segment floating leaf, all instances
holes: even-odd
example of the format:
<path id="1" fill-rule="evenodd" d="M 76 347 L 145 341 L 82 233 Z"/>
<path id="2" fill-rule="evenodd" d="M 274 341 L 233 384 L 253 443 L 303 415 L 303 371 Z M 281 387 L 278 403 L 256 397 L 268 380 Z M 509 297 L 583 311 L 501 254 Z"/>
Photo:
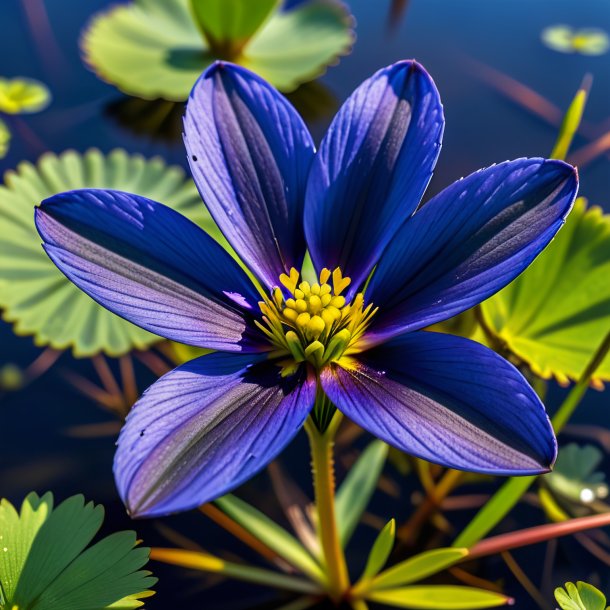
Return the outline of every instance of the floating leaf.
<path id="1" fill-rule="evenodd" d="M 486 326 L 495 339 L 521 360 L 528 364 L 536 375 L 546 379 L 554 377 L 562 384 L 577 379 L 589 362 L 601 339 L 610 329 L 610 216 L 604 215 L 599 207 L 587 208 L 586 200 L 580 198 L 556 238 L 523 274 L 505 288 L 482 304 L 481 309 Z M 604 380 L 610 380 L 610 357 L 606 357 L 591 381 L 599 387 Z"/>
<path id="2" fill-rule="evenodd" d="M 44 199 L 58 192 L 81 188 L 109 188 L 138 193 L 169 205 L 213 233 L 214 225 L 193 184 L 179 167 L 169 167 L 159 158 L 146 160 L 139 155 L 128 155 L 124 150 L 116 150 L 105 156 L 97 150 L 91 150 L 82 155 L 71 150 L 60 155 L 45 154 L 36 165 L 25 162 L 20 164 L 15 172 L 6 172 L 4 186 L 0 186 L 0 304 L 5 321 L 14 323 L 15 333 L 23 335 L 33 335 L 37 346 L 49 345 L 57 349 L 71 348 L 77 357 L 87 357 L 102 351 L 111 356 L 123 354 L 135 348 L 145 349 L 160 338 L 110 313 L 69 282 L 50 260 L 40 245 L 41 241 L 34 224 L 34 206 Z"/>
<path id="3" fill-rule="evenodd" d="M 606 598 L 601 592 L 590 584 L 580 581 L 575 585 L 571 582 L 567 582 L 564 589 L 560 587 L 556 588 L 554 593 L 556 599 L 562 610 L 606 610 Z"/>
<path id="4" fill-rule="evenodd" d="M 288 91 L 322 73 L 327 66 L 349 51 L 353 38 L 351 15 L 339 0 L 308 0 L 289 10 L 277 9 L 242 46 L 243 40 L 233 41 L 241 49 L 236 57 L 230 56 L 230 50 L 218 55 L 205 39 L 187 0 L 136 0 L 129 4 L 115 7 L 94 17 L 81 40 L 86 61 L 99 76 L 129 94 L 148 99 L 162 98 L 175 101 L 184 101 L 201 73 L 214 59 L 230 59 L 257 72 L 278 88 Z M 245 21 L 232 33 L 242 35 L 249 30 Z M 231 29 L 227 23 L 218 27 L 225 37 Z M 269 5 L 268 0 L 248 0 L 262 4 L 261 14 Z M 217 4 L 224 7 L 224 3 L 205 0 L 202 5 Z M 231 0 L 232 5 L 242 3 Z"/>
<path id="5" fill-rule="evenodd" d="M 586 55 L 601 55 L 608 51 L 610 47 L 610 38 L 604 30 L 596 28 L 575 29 L 566 25 L 555 25 L 545 28 L 542 32 L 541 37 L 544 44 L 548 47 L 556 51 L 566 53 L 578 53 Z"/>
<path id="6" fill-rule="evenodd" d="M 553 471 L 543 477 L 543 480 L 554 493 L 570 501 L 584 504 L 588 504 L 597 499 L 604 498 L 608 495 L 608 487 L 605 481 L 605 474 L 596 470 L 603 458 L 603 454 L 597 447 L 590 445 L 581 446 L 572 443 L 560 448 L 557 460 Z"/>
<path id="7" fill-rule="evenodd" d="M 0 501 L 0 610 L 9 610 L 13 608 L 28 608 L 32 610 L 76 610 L 110 608 L 135 608 L 138 599 L 153 594 L 148 588 L 157 582 L 148 572 L 141 569 L 148 561 L 149 548 L 134 548 L 137 542 L 135 532 L 122 532 L 110 535 L 86 549 L 102 524 L 104 512 L 102 507 L 84 503 L 83 496 L 73 496 L 54 509 L 52 494 L 48 493 L 41 498 L 32 492 L 23 502 L 20 513 L 6 500 Z"/>
<path id="8" fill-rule="evenodd" d="M 10 143 L 11 137 L 11 133 L 9 128 L 5 122 L 0 119 L 0 159 L 4 158 L 8 151 Z"/>
<path id="9" fill-rule="evenodd" d="M 428 609 L 435 610 L 471 610 L 496 607 L 511 604 L 511 599 L 499 593 L 470 587 L 438 585 L 434 586 L 416 586 L 378 591 L 373 591 L 366 596 L 368 600 L 396 607 L 424 610 Z"/>
<path id="10" fill-rule="evenodd" d="M 450 567 L 468 555 L 468 550 L 464 548 L 440 548 L 421 553 L 395 565 L 378 575 L 374 580 L 371 586 L 371 590 L 379 590 L 408 584 L 419 581 Z"/>
<path id="11" fill-rule="evenodd" d="M 388 445 L 381 441 L 376 440 L 369 444 L 352 467 L 338 490 L 336 497 L 336 518 L 341 543 L 345 547 L 350 539 L 377 486 L 378 480 L 384 465 L 388 450 Z"/>
<path id="12" fill-rule="evenodd" d="M 50 104 L 51 98 L 50 92 L 46 85 L 36 80 L 24 78 L 11 78 L 13 79 L 0 78 L 0 111 L 9 114 L 23 114 L 39 112 L 44 109 Z"/>

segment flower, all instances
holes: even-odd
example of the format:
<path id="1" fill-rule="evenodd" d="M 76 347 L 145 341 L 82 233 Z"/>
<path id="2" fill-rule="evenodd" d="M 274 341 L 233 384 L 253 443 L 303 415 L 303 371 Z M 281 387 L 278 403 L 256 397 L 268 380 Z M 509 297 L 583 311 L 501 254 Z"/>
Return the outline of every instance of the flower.
<path id="1" fill-rule="evenodd" d="M 155 516 L 192 508 L 234 489 L 276 457 L 300 429 L 316 400 L 324 396 L 354 422 L 400 450 L 454 468 L 506 475 L 547 472 L 556 457 L 556 439 L 542 403 L 516 368 L 486 347 L 463 338 L 426 331 L 426 327 L 472 307 L 507 284 L 529 265 L 562 225 L 578 190 L 576 169 L 560 161 L 537 158 L 504 162 L 462 178 L 419 207 L 439 154 L 444 121 L 438 90 L 424 68 L 414 61 L 402 61 L 380 70 L 356 89 L 337 114 L 317 154 L 306 126 L 290 104 L 260 77 L 237 65 L 216 62 L 195 84 L 185 112 L 185 140 L 192 173 L 205 203 L 229 242 L 255 278 L 254 282 L 222 247 L 190 221 L 160 203 L 122 192 L 89 189 L 62 193 L 44 201 L 36 211 L 37 226 L 49 256 L 72 281 L 108 309 L 153 332 L 177 341 L 218 351 L 180 366 L 153 384 L 135 404 L 119 437 L 114 472 L 120 494 L 133 516 Z M 304 281 L 299 273 L 308 250 L 317 276 Z"/>

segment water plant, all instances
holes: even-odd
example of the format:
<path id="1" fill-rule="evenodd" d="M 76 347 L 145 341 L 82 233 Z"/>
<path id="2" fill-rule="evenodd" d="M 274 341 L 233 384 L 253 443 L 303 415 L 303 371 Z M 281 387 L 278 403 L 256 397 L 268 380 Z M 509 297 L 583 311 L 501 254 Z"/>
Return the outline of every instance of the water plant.
<path id="1" fill-rule="evenodd" d="M 565 583 L 565 588 L 559 587 L 555 590 L 555 597 L 562 610 L 607 610 L 606 605 L 606 599 L 602 592 L 595 587 L 585 582 L 580 581 L 575 584 L 571 582 Z"/>

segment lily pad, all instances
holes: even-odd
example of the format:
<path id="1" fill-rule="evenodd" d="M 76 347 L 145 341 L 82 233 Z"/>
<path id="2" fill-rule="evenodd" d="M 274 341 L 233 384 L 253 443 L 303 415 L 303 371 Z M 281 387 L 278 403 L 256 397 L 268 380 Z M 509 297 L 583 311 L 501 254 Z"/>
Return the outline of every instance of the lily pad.
<path id="1" fill-rule="evenodd" d="M 13 79 L 0 78 L 0 111 L 9 114 L 25 114 L 38 112 L 46 108 L 51 103 L 51 94 L 47 86 L 41 82 L 32 79 L 24 78 L 11 78 Z"/>
<path id="2" fill-rule="evenodd" d="M 556 588 L 554 593 L 556 599 L 562 610 L 606 610 L 606 598 L 599 590 L 590 584 L 579 581 L 575 586 L 572 582 L 565 583 L 565 589 L 560 587 Z"/>
<path id="3" fill-rule="evenodd" d="M 606 31 L 598 28 L 591 28 L 575 29 L 566 25 L 555 25 L 545 28 L 542 32 L 541 37 L 544 44 L 551 49 L 563 53 L 577 53 L 587 55 L 601 55 L 607 52 L 610 48 L 610 37 Z"/>
<path id="4" fill-rule="evenodd" d="M 62 349 L 71 348 L 76 357 L 87 357 L 103 351 L 110 356 L 117 356 L 135 349 L 145 349 L 158 340 L 156 336 L 118 317 L 99 305 L 65 278 L 43 251 L 34 223 L 33 208 L 42 200 L 58 192 L 81 188 L 107 188 L 134 192 L 171 206 L 213 234 L 215 227 L 192 182 L 179 167 L 166 165 L 160 158 L 146 159 L 139 155 L 128 155 L 124 150 L 116 150 L 106 155 L 92 148 L 83 155 L 70 150 L 60 155 L 45 154 L 36 165 L 26 162 L 20 164 L 17 169 L 6 173 L 4 186 L 0 186 L 0 303 L 5 320 L 14 324 L 14 331 L 21 335 L 33 335 L 36 345 Z"/>
<path id="5" fill-rule="evenodd" d="M 81 42 L 85 60 L 101 78 L 113 84 L 126 93 L 147 99 L 162 98 L 175 101 L 185 101 L 196 80 L 207 66 L 216 59 L 228 59 L 254 70 L 281 90 L 289 91 L 321 74 L 327 66 L 336 62 L 340 56 L 349 52 L 353 41 L 353 18 L 345 6 L 337 0 L 307 0 L 290 9 L 276 8 L 269 18 L 258 21 L 259 28 L 253 33 L 244 24 L 235 35 L 249 35 L 246 42 L 240 39 L 236 56 L 212 46 L 202 31 L 188 0 L 135 0 L 129 4 L 117 6 L 94 17 L 82 36 Z M 268 4 L 267 0 L 249 0 L 263 3 Z M 226 38 L 226 27 L 222 32 Z"/>
<path id="6" fill-rule="evenodd" d="M 86 549 L 102 525 L 104 514 L 103 507 L 85 503 L 83 496 L 73 496 L 54 508 L 53 494 L 48 493 L 41 497 L 32 492 L 26 497 L 19 513 L 7 499 L 0 502 L 0 610 L 27 608 L 34 610 L 76 610 L 84 608 L 137 608 L 144 604 L 139 600 L 152 594 L 149 588 L 157 582 L 150 572 L 140 569 L 148 562 L 149 548 L 136 548 L 137 542 L 135 532 L 128 531 L 112 534 Z"/>
<path id="7" fill-rule="evenodd" d="M 586 200 L 580 198 L 556 238 L 525 272 L 508 286 L 480 305 L 487 331 L 511 353 L 527 364 L 535 374 L 544 379 L 554 378 L 561 384 L 578 379 L 610 328 L 610 217 L 597 207 L 587 207 Z M 602 388 L 604 381 L 610 380 L 610 355 L 602 363 L 596 372 L 593 384 Z"/>
<path id="8" fill-rule="evenodd" d="M 574 442 L 561 448 L 553 471 L 543 477 L 543 481 L 551 490 L 555 494 L 567 500 L 581 504 L 588 504 L 598 499 L 602 499 L 608 497 L 608 486 L 605 480 L 605 473 L 596 470 L 603 458 L 602 452 L 596 447 L 592 445 L 580 446 Z"/>

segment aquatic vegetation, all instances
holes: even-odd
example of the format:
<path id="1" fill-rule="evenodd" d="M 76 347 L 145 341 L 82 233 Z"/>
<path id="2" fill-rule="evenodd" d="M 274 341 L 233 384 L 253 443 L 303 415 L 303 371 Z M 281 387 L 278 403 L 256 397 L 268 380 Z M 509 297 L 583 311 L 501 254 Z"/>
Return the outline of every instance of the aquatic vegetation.
<path id="1" fill-rule="evenodd" d="M 483 472 L 520 474 L 545 472 L 555 460 L 556 442 L 542 403 L 518 371 L 492 351 L 467 339 L 420 330 L 471 307 L 513 280 L 551 240 L 571 208 L 578 185 L 574 169 L 561 161 L 522 159 L 493 166 L 454 183 L 415 212 L 437 160 L 444 123 L 439 95 L 429 75 L 416 62 L 404 61 L 381 70 L 359 87 L 341 108 L 316 155 L 306 128 L 291 106 L 262 79 L 241 67 L 218 62 L 199 79 L 188 102 L 185 122 L 186 144 L 195 181 L 216 223 L 263 287 L 262 292 L 220 246 L 180 214 L 149 199 L 117 191 L 83 190 L 60 194 L 44 201 L 35 214 L 47 253 L 69 278 L 99 302 L 146 329 L 176 341 L 222 351 L 187 363 L 156 382 L 134 406 L 120 439 L 114 468 L 120 493 L 132 514 L 153 516 L 188 509 L 218 497 L 251 477 L 283 449 L 314 409 L 307 428 L 321 470 L 339 418 L 330 402 L 356 423 L 397 448 L 447 466 Z M 317 272 L 308 282 L 298 273 L 307 247 Z"/>
<path id="2" fill-rule="evenodd" d="M 150 572 L 141 569 L 148 561 L 149 549 L 138 547 L 135 532 L 128 531 L 112 534 L 89 546 L 101 527 L 104 517 L 104 507 L 85 502 L 81 495 L 73 496 L 55 507 L 52 493 L 47 493 L 41 497 L 32 492 L 24 499 L 19 513 L 7 499 L 0 500 L 0 610 L 17 610 L 21 608 L 32 610 L 77 610 L 110 608 L 128 610 L 143 606 L 142 599 L 154 594 L 150 589 L 157 581 Z"/>
<path id="3" fill-rule="evenodd" d="M 338 0 L 309 0 L 285 6 L 278 0 L 136 0 L 130 4 L 117 6 L 95 17 L 82 36 L 84 59 L 100 77 L 117 86 L 126 93 L 147 99 L 162 98 L 175 101 L 184 101 L 201 72 L 216 59 L 225 59 L 238 63 L 261 75 L 281 90 L 289 91 L 321 74 L 330 65 L 349 52 L 353 41 L 353 20 L 346 6 Z"/>
<path id="4" fill-rule="evenodd" d="M 555 597 L 562 610 L 608 610 L 606 607 L 606 598 L 598 589 L 587 583 L 580 581 L 575 584 L 571 582 L 567 582 L 564 588 L 558 587 L 555 591 Z"/>
<path id="5" fill-rule="evenodd" d="M 601 55 L 607 52 L 610 47 L 610 37 L 606 31 L 598 28 L 588 28 L 576 29 L 566 25 L 554 25 L 544 29 L 541 35 L 542 40 L 546 46 L 556 51 L 564 53 L 577 53 L 585 55 Z"/>
<path id="6" fill-rule="evenodd" d="M 100 352 L 116 356 L 136 348 L 143 349 L 160 339 L 122 319 L 100 306 L 77 289 L 56 268 L 41 249 L 31 211 L 33 201 L 50 196 L 60 190 L 83 188 L 116 188 L 133 190 L 144 196 L 163 199 L 206 229 L 214 231 L 214 224 L 200 202 L 195 186 L 179 167 L 169 167 L 159 158 L 147 160 L 139 155 L 130 155 L 120 149 L 105 155 L 93 149 L 81 155 L 71 150 L 58 156 L 50 153 L 43 156 L 36 165 L 26 162 L 20 164 L 15 171 L 6 172 L 4 185 L 0 187 L 0 303 L 5 321 L 13 323 L 16 334 L 33 335 L 37 345 L 72 350 L 77 357 L 90 356 Z"/>

